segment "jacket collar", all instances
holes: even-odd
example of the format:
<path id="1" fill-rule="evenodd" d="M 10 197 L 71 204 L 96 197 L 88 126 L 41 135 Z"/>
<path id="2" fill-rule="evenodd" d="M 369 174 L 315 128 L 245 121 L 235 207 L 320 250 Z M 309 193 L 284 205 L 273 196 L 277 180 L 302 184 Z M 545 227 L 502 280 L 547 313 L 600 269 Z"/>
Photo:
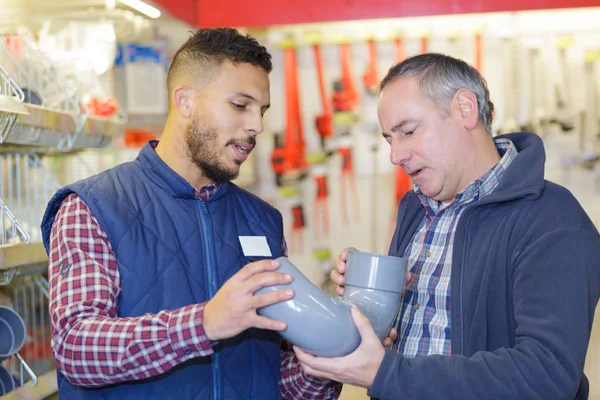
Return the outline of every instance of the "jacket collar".
<path id="1" fill-rule="evenodd" d="M 526 198 L 535 199 L 541 196 L 545 185 L 545 165 L 546 157 L 544 147 L 542 140 L 538 135 L 526 132 L 513 133 L 500 135 L 496 138 L 504 138 L 510 140 L 514 145 L 518 154 L 507 169 L 496 189 L 482 201 L 493 203 L 514 200 L 522 198 Z"/>
<path id="2" fill-rule="evenodd" d="M 158 185 L 170 195 L 176 198 L 189 199 L 197 200 L 195 188 L 166 164 L 158 155 L 154 149 L 159 142 L 156 140 L 151 140 L 144 145 L 135 161 L 154 183 Z M 227 192 L 230 182 L 220 182 L 216 192 L 209 201 L 215 200 L 219 198 Z"/>

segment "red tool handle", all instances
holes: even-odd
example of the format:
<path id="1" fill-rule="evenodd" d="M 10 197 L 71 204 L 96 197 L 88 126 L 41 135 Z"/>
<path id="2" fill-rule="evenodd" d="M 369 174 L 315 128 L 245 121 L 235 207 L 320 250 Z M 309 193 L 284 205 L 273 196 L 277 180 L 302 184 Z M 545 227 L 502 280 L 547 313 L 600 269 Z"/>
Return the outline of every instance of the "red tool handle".
<path id="1" fill-rule="evenodd" d="M 397 63 L 401 63 L 406 57 L 403 41 L 401 37 L 399 37 L 394 40 L 395 48 L 396 61 Z"/>
<path id="2" fill-rule="evenodd" d="M 341 207 L 343 222 L 346 226 L 349 222 L 348 217 L 347 207 L 346 186 L 345 181 L 348 180 L 350 185 L 350 189 L 352 193 L 355 209 L 355 214 L 357 222 L 360 218 L 360 209 L 358 193 L 352 163 L 352 148 L 340 147 L 338 150 L 342 158 L 342 163 L 340 181 Z"/>
<path id="3" fill-rule="evenodd" d="M 480 33 L 475 34 L 475 67 L 481 74 L 482 70 L 482 38 Z"/>
<path id="4" fill-rule="evenodd" d="M 314 205 L 313 218 L 313 229 L 315 238 L 320 238 L 319 231 L 320 233 L 319 225 L 322 225 L 324 237 L 327 237 L 329 233 L 329 219 L 327 199 L 328 196 L 327 179 L 326 175 L 320 175 L 315 177 L 315 182 L 317 187 L 317 191 Z"/>
<path id="5" fill-rule="evenodd" d="M 299 205 L 292 206 L 291 210 L 292 216 L 292 230 L 288 249 L 290 253 L 301 252 L 303 248 L 303 229 L 305 226 L 304 212 L 301 204 L 297 204 Z"/>
<path id="6" fill-rule="evenodd" d="M 379 74 L 378 69 L 377 58 L 376 43 L 372 38 L 367 41 L 369 56 L 367 69 L 363 77 L 363 81 L 366 88 L 370 90 L 374 90 L 377 88 L 379 81 Z"/>
<path id="7" fill-rule="evenodd" d="M 300 108 L 298 92 L 296 53 L 295 48 L 289 48 L 285 50 L 284 58 L 286 91 L 286 120 L 285 141 L 284 146 L 290 154 L 290 162 L 293 169 L 305 167 L 304 156 L 304 150 L 305 144 L 303 136 L 302 123 L 300 113 Z"/>
<path id="8" fill-rule="evenodd" d="M 313 46 L 314 52 L 315 61 L 318 77 L 320 94 L 324 115 L 332 115 L 332 109 L 331 105 L 328 100 L 325 82 L 324 72 L 322 62 L 320 46 L 316 44 Z"/>
<path id="9" fill-rule="evenodd" d="M 341 79 L 345 89 L 349 96 L 349 105 L 351 109 L 354 109 L 358 103 L 358 92 L 353 81 L 352 64 L 351 52 L 350 47 L 347 43 L 343 43 L 341 46 L 342 75 Z"/>
<path id="10" fill-rule="evenodd" d="M 396 207 L 400 202 L 400 201 L 404 196 L 407 193 L 411 190 L 411 182 L 410 178 L 406 172 L 405 172 L 401 166 L 397 166 L 396 169 L 395 193 Z"/>
<path id="11" fill-rule="evenodd" d="M 297 89 L 295 61 L 295 49 L 289 48 L 285 49 L 284 60 L 285 77 L 286 97 L 286 123 L 285 140 L 284 145 L 289 148 L 295 147 L 299 128 L 297 122 L 298 121 L 297 114 Z"/>
<path id="12" fill-rule="evenodd" d="M 316 117 L 316 128 L 319 134 L 323 139 L 333 135 L 332 116 L 332 106 L 328 99 L 326 90 L 324 74 L 321 56 L 320 46 L 316 44 L 313 47 L 314 51 L 315 61 L 318 76 L 319 88 L 323 110 L 323 114 Z"/>
<path id="13" fill-rule="evenodd" d="M 422 38 L 421 36 L 421 51 L 420 49 L 421 54 L 424 54 L 428 52 L 428 43 L 429 41 L 427 36 L 423 36 Z"/>

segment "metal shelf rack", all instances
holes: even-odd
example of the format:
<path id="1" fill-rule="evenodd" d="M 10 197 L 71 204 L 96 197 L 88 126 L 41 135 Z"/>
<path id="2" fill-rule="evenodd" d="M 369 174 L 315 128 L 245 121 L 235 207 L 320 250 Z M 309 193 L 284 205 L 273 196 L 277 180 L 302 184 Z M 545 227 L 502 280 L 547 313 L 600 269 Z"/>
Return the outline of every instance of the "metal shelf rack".
<path id="1" fill-rule="evenodd" d="M 102 117 L 91 115 L 79 89 L 78 79 L 74 67 L 69 68 L 62 66 L 59 70 L 37 45 L 31 36 L 26 34 L 13 35 L 5 34 L 0 36 L 0 104 L 0 143 L 32 147 L 41 152 L 55 151 L 66 152 L 88 148 L 98 148 L 107 146 L 114 137 L 121 136 L 125 130 L 126 116 L 120 108 L 112 117 Z"/>

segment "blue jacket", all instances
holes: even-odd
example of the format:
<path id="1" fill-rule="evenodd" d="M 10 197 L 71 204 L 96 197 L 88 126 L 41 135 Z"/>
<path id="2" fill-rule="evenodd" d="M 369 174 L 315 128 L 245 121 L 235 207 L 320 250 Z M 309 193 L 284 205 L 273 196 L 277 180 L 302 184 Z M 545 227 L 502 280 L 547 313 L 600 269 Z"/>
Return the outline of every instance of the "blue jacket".
<path id="1" fill-rule="evenodd" d="M 583 372 L 594 312 L 600 294 L 600 237 L 593 224 L 571 193 L 563 187 L 544 180 L 545 155 L 541 138 L 529 133 L 503 135 L 514 143 L 519 152 L 496 190 L 467 209 L 457 225 L 453 252 L 451 282 L 451 356 L 430 356 L 407 359 L 388 350 L 368 395 L 381 399 L 412 399 L 509 400 L 521 399 L 559 400 L 588 399 L 589 384 Z M 409 192 L 400 204 L 396 231 L 389 251 L 390 255 L 402 255 L 424 215 L 424 210 L 414 192 Z"/>
<path id="2" fill-rule="evenodd" d="M 85 201 L 107 234 L 117 258 L 122 285 L 118 306 L 118 317 L 134 317 L 209 301 L 221 285 L 246 264 L 264 257 L 244 257 L 238 236 L 265 236 L 274 259 L 280 255 L 283 231 L 281 214 L 262 200 L 230 183 L 222 183 L 210 201 L 195 200 L 191 186 L 164 163 L 147 143 L 135 161 L 120 165 L 101 174 L 63 188 L 50 201 L 42 223 L 44 243 L 48 252 L 51 227 L 60 204 L 68 194 L 75 192 Z M 279 399 L 280 347 L 281 338 L 277 332 L 251 329 L 231 339 L 220 341 L 213 356 L 190 359 L 162 375 L 141 381 L 127 382 L 96 389 L 74 386 L 58 371 L 58 380 L 61 400 L 82 398 L 89 399 Z M 190 349 L 177 349 L 178 353 L 189 354 Z"/>

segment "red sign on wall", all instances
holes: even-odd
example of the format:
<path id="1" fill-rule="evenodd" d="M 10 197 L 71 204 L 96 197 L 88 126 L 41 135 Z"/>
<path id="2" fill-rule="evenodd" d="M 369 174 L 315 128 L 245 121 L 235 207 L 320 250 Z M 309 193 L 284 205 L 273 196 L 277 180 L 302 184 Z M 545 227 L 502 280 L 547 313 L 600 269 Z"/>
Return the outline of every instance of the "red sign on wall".
<path id="1" fill-rule="evenodd" d="M 196 27 L 245 27 L 249 28 L 264 27 L 276 25 L 384 18 L 392 18 L 437 15 L 516 11 L 564 8 L 591 7 L 600 6 L 600 0 L 531 0 L 527 1 L 517 0 L 351 0 L 311 0 L 293 1 L 271 0 L 230 0 L 226 1 L 204 0 L 154 0 L 174 16 Z"/>

